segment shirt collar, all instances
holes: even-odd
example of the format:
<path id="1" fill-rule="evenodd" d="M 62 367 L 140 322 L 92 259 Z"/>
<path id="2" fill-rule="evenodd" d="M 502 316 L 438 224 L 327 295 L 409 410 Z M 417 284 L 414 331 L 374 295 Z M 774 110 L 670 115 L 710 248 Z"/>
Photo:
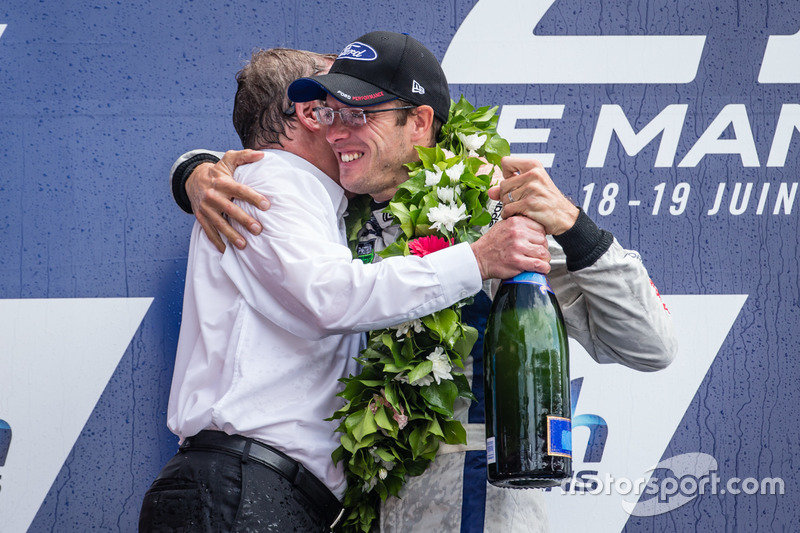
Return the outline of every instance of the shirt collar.
<path id="1" fill-rule="evenodd" d="M 283 150 L 268 149 L 263 151 L 272 153 L 291 162 L 292 165 L 308 172 L 315 176 L 323 186 L 328 194 L 339 218 L 343 217 L 347 207 L 347 198 L 346 200 L 344 189 L 330 177 L 314 165 L 305 159 L 291 152 Z"/>

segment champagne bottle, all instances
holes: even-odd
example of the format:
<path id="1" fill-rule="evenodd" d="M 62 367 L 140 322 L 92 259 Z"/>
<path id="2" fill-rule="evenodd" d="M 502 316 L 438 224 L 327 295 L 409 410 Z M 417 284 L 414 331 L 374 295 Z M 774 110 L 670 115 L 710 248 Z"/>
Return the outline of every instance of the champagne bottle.
<path id="1" fill-rule="evenodd" d="M 560 307 L 545 277 L 541 274 L 525 272 L 502 283 L 494 299 L 488 320 L 484 341 L 484 365 L 488 480 L 492 485 L 514 488 L 531 488 L 556 486 L 571 475 L 571 415 L 568 343 Z"/>

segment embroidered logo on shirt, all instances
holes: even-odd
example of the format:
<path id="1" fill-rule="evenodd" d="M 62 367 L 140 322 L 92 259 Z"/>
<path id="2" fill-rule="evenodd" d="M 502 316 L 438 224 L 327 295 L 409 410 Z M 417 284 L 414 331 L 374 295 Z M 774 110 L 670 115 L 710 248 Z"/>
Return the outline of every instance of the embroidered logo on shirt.
<path id="1" fill-rule="evenodd" d="M 372 239 L 370 240 L 357 243 L 356 250 L 356 255 L 363 263 L 368 264 L 372 263 L 374 259 L 375 253 L 375 245 L 376 239 Z"/>

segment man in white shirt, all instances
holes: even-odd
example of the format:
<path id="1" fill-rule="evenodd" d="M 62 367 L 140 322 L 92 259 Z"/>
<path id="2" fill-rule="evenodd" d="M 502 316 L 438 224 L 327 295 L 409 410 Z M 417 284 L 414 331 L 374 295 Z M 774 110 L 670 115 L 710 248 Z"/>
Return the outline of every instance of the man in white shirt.
<path id="1" fill-rule="evenodd" d="M 514 275 L 523 270 L 549 270 L 544 233 L 536 223 L 522 217 L 499 224 L 475 243 L 457 245 L 424 257 L 393 258 L 371 266 L 353 260 L 344 235 L 345 192 L 339 184 L 338 163 L 325 138 L 326 128 L 315 115 L 316 102 L 291 104 L 285 97 L 288 81 L 327 70 L 331 59 L 307 52 L 279 49 L 256 53 L 237 78 L 239 83 L 233 121 L 246 146 L 265 150 L 262 161 L 237 169 L 237 180 L 275 199 L 267 212 L 244 206 L 267 229 L 244 250 L 228 246 L 222 257 L 196 224 L 191 237 L 182 321 L 168 411 L 168 427 L 181 438 L 181 451 L 166 465 L 144 498 L 139 531 L 323 531 L 337 521 L 344 484 L 343 467 L 332 464 L 331 453 L 339 444 L 334 432 L 337 423 L 324 420 L 340 406 L 338 379 L 356 371 L 354 359 L 362 345 L 362 332 L 425 316 L 478 292 L 486 279 Z M 421 142 L 412 123 L 402 133 L 409 142 Z"/>
<path id="2" fill-rule="evenodd" d="M 564 312 L 569 335 L 578 340 L 599 363 L 619 363 L 644 372 L 666 367 L 675 355 L 676 344 L 669 317 L 636 252 L 623 249 L 610 233 L 601 230 L 560 192 L 539 163 L 509 159 L 504 160 L 505 179 L 493 195 L 507 204 L 496 209 L 509 218 L 525 215 L 539 221 L 552 238 L 549 242 L 552 258 L 549 279 Z M 384 76 L 382 71 L 401 72 L 399 65 L 387 66 L 351 57 L 353 48 L 365 45 L 377 52 L 374 58 L 397 57 L 386 45 L 411 38 L 375 31 L 347 45 L 327 76 L 298 81 L 289 95 L 295 100 L 327 98 L 324 120 L 329 123 L 328 140 L 337 152 L 343 184 L 349 189 L 372 195 L 377 202 L 391 198 L 397 185 L 407 177 L 401 165 L 409 159 L 411 145 L 400 140 L 385 142 L 394 131 L 386 121 L 376 117 L 367 127 L 342 124 L 341 113 L 352 106 L 374 110 L 404 106 L 406 102 L 417 105 L 408 120 L 425 115 L 427 132 L 436 131 L 432 115 L 446 118 L 446 84 L 436 88 L 421 82 L 430 100 L 422 101 L 412 82 L 404 87 L 391 86 L 394 76 Z M 380 509 L 381 532 L 424 532 L 438 530 L 468 532 L 529 532 L 547 529 L 540 492 L 498 489 L 487 484 L 483 440 L 482 384 L 477 375 L 472 385 L 479 402 L 459 407 L 456 418 L 467 424 L 468 442 L 465 447 L 444 447 L 425 475 L 410 479 L 400 498 L 389 498 Z M 257 205 L 267 199 L 221 177 L 225 168 L 254 157 L 248 153 L 227 154 L 211 174 L 225 195 L 237 196 Z M 375 245 L 376 251 L 392 242 L 392 223 L 382 218 L 382 203 L 375 203 L 372 216 L 359 236 L 360 243 Z M 172 181 L 176 199 L 186 210 L 189 197 L 181 188 L 192 168 L 185 166 L 218 159 L 205 152 L 185 154 L 176 164 Z M 223 222 L 215 213 L 214 189 L 208 187 L 210 167 L 205 164 L 194 185 L 193 204 L 205 210 L 197 215 Z M 239 222 L 232 227 L 221 223 L 220 230 L 238 247 L 245 247 L 240 232 L 256 223 L 255 234 L 262 226 L 248 214 L 231 209 L 222 198 L 221 204 Z M 480 321 L 485 319 L 489 299 L 480 293 L 474 306 L 464 310 L 464 317 L 481 330 Z M 482 368 L 480 342 L 466 364 L 468 376 Z M 269 200 L 279 201 L 279 192 Z"/>

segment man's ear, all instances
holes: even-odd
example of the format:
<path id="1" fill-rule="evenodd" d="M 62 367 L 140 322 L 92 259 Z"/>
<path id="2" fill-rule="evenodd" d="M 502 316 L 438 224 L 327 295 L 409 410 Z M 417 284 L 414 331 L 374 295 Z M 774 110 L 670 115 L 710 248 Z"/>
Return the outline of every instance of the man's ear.
<path id="1" fill-rule="evenodd" d="M 431 136 L 431 131 L 434 115 L 433 109 L 429 106 L 425 105 L 421 105 L 416 108 L 413 113 L 409 116 L 409 120 L 412 124 L 412 141 L 416 144 L 427 146 L 429 140 Z"/>
<path id="2" fill-rule="evenodd" d="M 319 101 L 311 101 L 309 102 L 299 102 L 295 103 L 295 113 L 301 126 L 312 132 L 318 132 L 323 127 L 317 120 L 314 111 L 313 111 L 315 107 L 322 105 Z"/>

